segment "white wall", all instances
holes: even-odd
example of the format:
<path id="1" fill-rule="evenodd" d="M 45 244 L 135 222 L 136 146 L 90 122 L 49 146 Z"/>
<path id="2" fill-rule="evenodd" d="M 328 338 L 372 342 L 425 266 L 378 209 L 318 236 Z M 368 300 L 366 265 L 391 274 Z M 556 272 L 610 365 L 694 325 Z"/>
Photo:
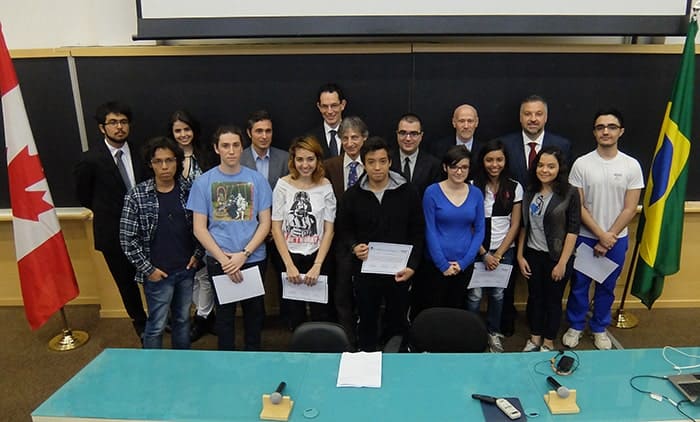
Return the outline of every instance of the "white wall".
<path id="1" fill-rule="evenodd" d="M 136 9 L 135 0 L 1 0 L 0 5 L 0 22 L 9 49 L 51 48 L 79 46 L 112 46 L 137 44 L 130 39 L 136 32 Z"/>

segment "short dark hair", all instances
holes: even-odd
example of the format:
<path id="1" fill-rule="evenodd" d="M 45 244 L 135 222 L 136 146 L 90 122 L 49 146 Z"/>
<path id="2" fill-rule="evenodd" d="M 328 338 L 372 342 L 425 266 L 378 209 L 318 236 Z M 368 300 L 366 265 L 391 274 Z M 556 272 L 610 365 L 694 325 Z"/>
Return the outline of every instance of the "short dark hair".
<path id="1" fill-rule="evenodd" d="M 453 145 L 447 150 L 442 159 L 442 164 L 445 166 L 453 166 L 460 162 L 461 160 L 466 159 L 471 162 L 472 158 L 472 154 L 466 146 L 462 145 Z"/>
<path id="2" fill-rule="evenodd" d="M 559 195 L 565 195 L 569 188 L 568 175 L 568 167 L 566 158 L 563 152 L 559 147 L 553 146 L 544 146 L 539 152 L 533 162 L 533 164 L 529 170 L 529 179 L 528 190 L 531 192 L 539 192 L 542 187 L 541 181 L 537 177 L 536 172 L 537 166 L 543 154 L 553 155 L 556 159 L 559 166 L 559 170 L 557 176 L 552 184 L 552 190 Z"/>
<path id="3" fill-rule="evenodd" d="M 594 126 L 596 121 L 601 115 L 612 115 L 618 120 L 620 127 L 624 128 L 624 119 L 622 113 L 617 109 L 613 107 L 608 107 L 606 108 L 602 108 L 597 111 L 594 116 L 593 121 Z"/>
<path id="4" fill-rule="evenodd" d="M 420 127 L 422 131 L 422 121 L 420 117 L 416 114 L 411 112 L 410 112 L 403 114 L 399 119 L 397 125 L 402 121 L 405 121 L 409 123 L 413 123 L 418 122 L 420 126 Z"/>
<path id="5" fill-rule="evenodd" d="M 132 123 L 132 113 L 131 108 L 127 105 L 121 102 L 117 101 L 109 101 L 98 106 L 95 113 L 94 117 L 98 124 L 106 124 L 106 116 L 111 113 L 118 114 L 122 114 L 127 117 L 127 119 Z"/>
<path id="6" fill-rule="evenodd" d="M 222 125 L 217 128 L 214 133 L 212 137 L 212 145 L 217 146 L 220 136 L 227 133 L 238 135 L 242 144 L 244 139 L 242 130 L 236 125 L 226 124 L 227 125 Z"/>
<path id="7" fill-rule="evenodd" d="M 317 97 L 317 102 L 320 101 L 321 94 L 326 92 L 331 93 L 337 93 L 340 102 L 346 99 L 341 88 L 338 84 L 334 83 L 325 83 L 318 88 L 316 99 Z"/>
<path id="8" fill-rule="evenodd" d="M 143 147 L 143 152 L 144 162 L 146 163 L 151 176 L 154 176 L 154 172 L 150 163 L 154 156 L 157 149 L 170 149 L 174 154 L 177 162 L 176 175 L 176 179 L 182 174 L 184 158 L 184 153 L 176 141 L 168 137 L 162 136 L 149 139 Z"/>
<path id="9" fill-rule="evenodd" d="M 521 101 L 521 106 L 524 104 L 534 102 L 541 102 L 545 105 L 545 109 L 547 107 L 547 103 L 546 99 L 542 96 L 537 94 L 531 94 L 527 96 Z"/>
<path id="10" fill-rule="evenodd" d="M 384 139 L 378 136 L 372 136 L 367 139 L 363 144 L 361 148 L 360 153 L 361 159 L 364 164 L 365 160 L 365 157 L 368 153 L 383 149 L 386 150 L 388 156 L 390 156 L 390 150 L 388 145 Z"/>
<path id="11" fill-rule="evenodd" d="M 272 121 L 271 115 L 265 110 L 257 110 L 251 113 L 250 113 L 247 119 L 247 130 L 252 130 L 255 123 L 262 121 L 269 120 L 271 123 Z"/>

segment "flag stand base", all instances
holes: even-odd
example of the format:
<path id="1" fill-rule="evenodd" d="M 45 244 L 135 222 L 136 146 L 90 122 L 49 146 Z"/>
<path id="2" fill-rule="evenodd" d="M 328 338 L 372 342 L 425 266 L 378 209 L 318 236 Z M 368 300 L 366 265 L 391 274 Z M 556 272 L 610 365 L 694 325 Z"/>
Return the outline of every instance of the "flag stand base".
<path id="1" fill-rule="evenodd" d="M 57 351 L 66 351 L 73 350 L 82 346 L 89 340 L 89 335 L 87 332 L 78 330 L 74 331 L 68 329 L 64 329 L 61 334 L 57 335 L 50 340 L 48 345 L 50 350 Z"/>
<path id="2" fill-rule="evenodd" d="M 631 328 L 635 328 L 639 322 L 638 318 L 634 315 L 626 312 L 624 309 L 620 309 L 617 314 L 614 326 L 617 328 L 627 329 Z"/>

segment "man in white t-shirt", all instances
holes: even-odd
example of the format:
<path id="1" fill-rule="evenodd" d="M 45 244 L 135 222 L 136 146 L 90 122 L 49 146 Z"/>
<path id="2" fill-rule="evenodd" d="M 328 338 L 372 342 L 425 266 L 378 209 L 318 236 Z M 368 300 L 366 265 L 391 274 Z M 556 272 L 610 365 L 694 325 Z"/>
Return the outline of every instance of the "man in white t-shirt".
<path id="1" fill-rule="evenodd" d="M 575 160 L 568 181 L 580 191 L 582 208 L 581 217 L 582 223 L 577 245 L 584 243 L 591 247 L 595 256 L 608 258 L 619 265 L 606 279 L 596 282 L 593 300 L 593 314 L 589 321 L 589 327 L 593 335 L 595 346 L 599 349 L 611 349 L 611 342 L 605 330 L 611 320 L 611 309 L 614 298 L 614 289 L 623 266 L 628 245 L 628 225 L 634 216 L 644 182 L 641 167 L 638 161 L 618 149 L 618 142 L 624 131 L 624 123 L 622 115 L 618 110 L 610 108 L 595 113 L 593 133 L 597 143 L 597 149 Z M 566 346 L 573 348 L 577 346 L 586 322 L 586 315 L 589 309 L 589 291 L 591 278 L 575 269 L 572 279 L 566 314 L 570 325 L 561 342 Z"/>

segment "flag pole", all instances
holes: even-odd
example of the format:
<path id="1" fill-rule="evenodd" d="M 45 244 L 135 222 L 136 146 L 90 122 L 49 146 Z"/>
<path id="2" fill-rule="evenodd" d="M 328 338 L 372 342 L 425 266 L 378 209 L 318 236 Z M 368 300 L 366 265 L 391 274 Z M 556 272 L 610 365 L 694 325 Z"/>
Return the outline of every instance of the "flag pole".
<path id="1" fill-rule="evenodd" d="M 635 240 L 634 250 L 632 255 L 633 259 L 628 271 L 619 308 L 618 309 L 617 314 L 614 320 L 614 326 L 617 328 L 627 329 L 636 327 L 638 324 L 638 318 L 634 315 L 627 312 L 624 308 L 625 303 L 629 290 L 633 274 L 636 272 L 636 264 L 639 257 L 639 241 Z"/>
<path id="2" fill-rule="evenodd" d="M 64 327 L 61 334 L 57 335 L 50 340 L 48 345 L 51 350 L 56 351 L 66 351 L 73 350 L 82 346 L 89 340 L 89 335 L 87 332 L 78 330 L 74 331 L 69 328 L 68 320 L 67 320 L 64 307 L 60 307 L 60 312 Z"/>

